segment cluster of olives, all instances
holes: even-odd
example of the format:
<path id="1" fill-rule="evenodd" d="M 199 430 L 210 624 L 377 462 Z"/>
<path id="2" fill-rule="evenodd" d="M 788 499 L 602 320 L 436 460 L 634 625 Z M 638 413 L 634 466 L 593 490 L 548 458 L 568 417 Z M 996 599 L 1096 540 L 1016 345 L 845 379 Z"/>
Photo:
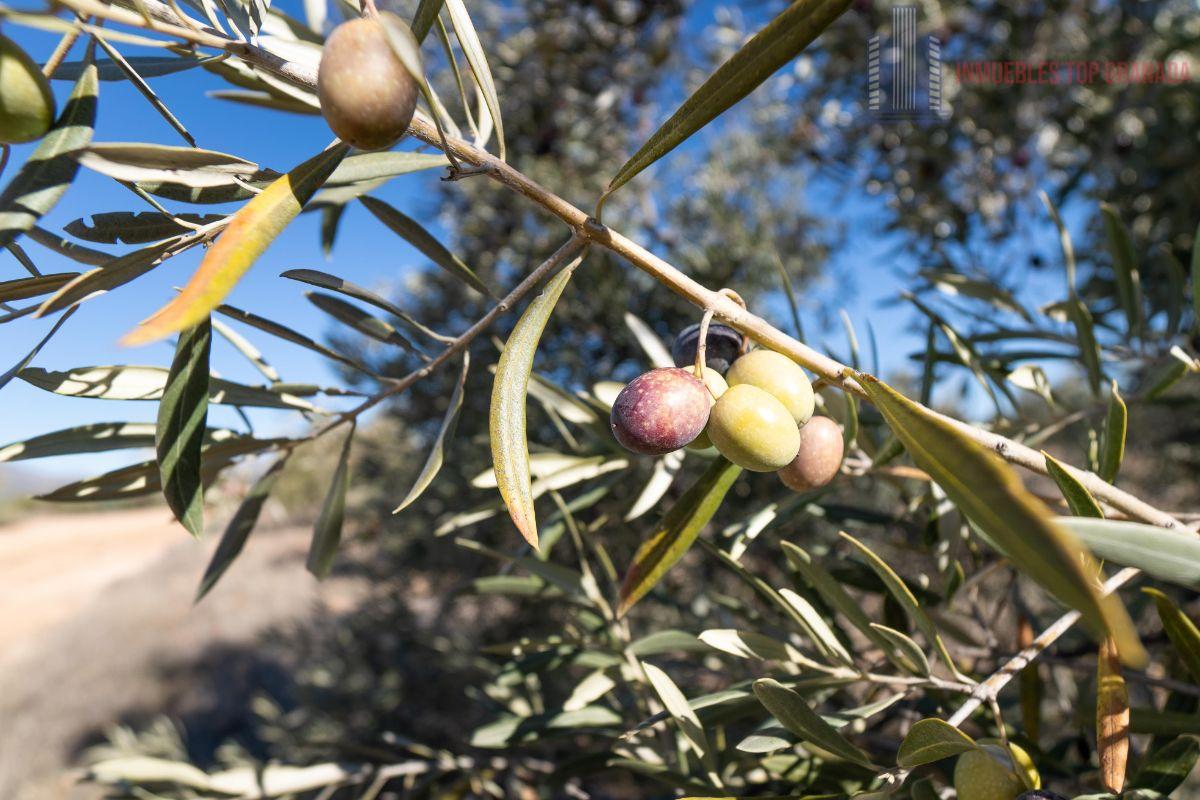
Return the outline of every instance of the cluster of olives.
<path id="1" fill-rule="evenodd" d="M 417 44 L 407 24 L 396 14 L 386 11 L 341 23 L 329 36 L 324 47 L 318 71 L 318 95 L 322 115 L 333 132 L 345 143 L 362 150 L 388 149 L 406 134 L 414 115 L 418 91 L 417 82 L 396 53 L 393 43 L 405 39 L 417 53 Z"/>
<path id="2" fill-rule="evenodd" d="M 48 82 L 37 63 L 14 42 L 6 37 L 0 35 L 0 101 L 0 144 L 13 144 L 29 142 L 42 137 L 49 129 L 55 116 L 55 100 Z"/>
<path id="3" fill-rule="evenodd" d="M 837 473 L 843 457 L 843 439 L 838 425 L 827 417 L 813 417 L 815 401 L 812 385 L 800 366 L 782 354 L 768 350 L 754 350 L 743 354 L 745 340 L 737 331 L 721 324 L 710 325 L 705 340 L 705 363 L 698 378 L 694 369 L 700 337 L 700 325 L 689 326 L 676 337 L 671 350 L 675 368 L 657 368 L 641 375 L 623 388 L 613 404 L 610 422 L 616 440 L 632 452 L 658 456 L 683 448 L 698 450 L 714 447 L 723 457 L 751 472 L 776 472 L 784 484 L 798 492 L 826 485 Z"/>

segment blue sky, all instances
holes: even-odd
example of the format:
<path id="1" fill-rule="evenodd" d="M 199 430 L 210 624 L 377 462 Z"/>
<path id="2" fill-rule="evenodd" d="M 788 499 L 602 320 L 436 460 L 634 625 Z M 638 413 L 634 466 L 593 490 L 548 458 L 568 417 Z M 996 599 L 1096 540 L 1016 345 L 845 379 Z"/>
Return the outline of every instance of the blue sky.
<path id="1" fill-rule="evenodd" d="M 285 268 L 321 268 L 366 286 L 382 288 L 423 265 L 423 257 L 397 237 L 381 235 L 377 224 L 360 206 L 352 205 L 344 218 L 332 261 L 326 263 L 319 247 L 316 215 L 303 215 L 273 245 L 235 289 L 228 302 L 254 309 L 317 338 L 330 329 L 329 320 L 306 301 L 303 286 L 277 277 Z M 834 256 L 825 277 L 800 298 L 804 308 L 816 308 L 840 276 L 853 276 L 856 293 L 846 304 L 866 348 L 865 319 L 870 316 L 878 336 L 883 373 L 905 366 L 905 355 L 923 345 L 923 338 L 909 332 L 912 313 L 900 305 L 883 306 L 903 288 L 898 276 L 913 266 L 890 259 L 895 241 L 873 231 L 871 201 L 863 197 L 845 199 L 845 188 L 818 182 L 809 188 L 812 212 L 843 213 L 847 206 L 861 217 L 852 227 L 852 241 Z M 332 137 L 322 120 L 206 100 L 203 91 L 227 87 L 219 78 L 198 69 L 152 80 L 156 90 L 204 148 L 230 152 L 283 171 L 325 147 Z M 150 274 L 106 296 L 85 303 L 33 363 L 48 369 L 121 363 L 169 365 L 172 352 L 169 343 L 127 350 L 116 340 L 172 296 L 172 287 L 183 283 L 199 261 L 199 252 L 172 259 Z M 16 380 L 0 392 L 0 444 L 65 427 L 91 422 L 154 419 L 156 404 L 75 399 L 55 396 Z M 104 82 L 101 87 L 96 140 L 184 144 L 176 132 L 148 108 L 143 98 L 126 82 Z M 42 223 L 52 231 L 95 210 L 150 210 L 137 198 L 108 179 L 83 169 L 64 199 Z M 334 374 L 326 361 L 308 351 L 243 329 L 287 380 L 334 383 Z M 138 456 L 122 452 L 21 462 L 19 471 L 45 479 L 73 480 L 134 461 Z M 427 172 L 394 180 L 378 194 L 413 216 L 427 218 L 440 172 Z M 5 361 L 14 363 L 45 334 L 53 320 L 26 319 L 0 328 Z M 214 370 L 231 379 L 260 384 L 262 378 L 220 338 L 215 341 Z M 37 58 L 45 58 L 58 37 L 6 24 L 4 29 Z M 81 267 L 27 240 L 23 244 L 42 272 L 74 271 Z M 287 412 L 254 413 L 254 421 L 262 432 L 296 432 L 297 417 Z M 694 6 L 688 26 L 700 31 L 711 22 L 716 3 L 704 2 Z M 816 334 L 813 345 L 831 344 L 844 357 L 844 336 L 840 328 Z M 10 255 L 0 256 L 0 279 L 17 278 L 25 272 Z M 29 145 L 15 148 L 5 181 L 33 148 Z M 230 411 L 217 407 L 212 413 L 211 424 L 238 424 Z M 771 308 L 780 327 L 791 327 L 783 302 Z M 57 81 L 53 84 L 61 105 L 70 89 L 70 83 Z M 1044 286 L 1037 294 L 1062 292 L 1056 277 L 1053 292 Z M 0 484 L 12 466 L 0 464 Z M 840 195 L 841 212 L 828 198 Z M 295 2 L 278 4 L 294 13 Z M 139 54 L 136 48 L 122 48 L 125 53 Z"/>

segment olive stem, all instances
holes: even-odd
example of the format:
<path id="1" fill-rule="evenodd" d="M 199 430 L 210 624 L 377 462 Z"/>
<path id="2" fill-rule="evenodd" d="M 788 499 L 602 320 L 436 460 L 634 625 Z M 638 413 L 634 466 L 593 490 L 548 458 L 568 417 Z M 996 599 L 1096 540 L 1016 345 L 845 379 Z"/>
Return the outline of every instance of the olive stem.
<path id="1" fill-rule="evenodd" d="M 703 382 L 704 368 L 706 364 L 706 347 L 708 331 L 710 323 L 714 314 L 713 309 L 706 309 L 702 317 L 699 328 L 696 355 L 694 365 L 694 376 Z"/>
<path id="2" fill-rule="evenodd" d="M 51 78 L 79 37 L 80 31 L 76 29 L 67 32 L 62 37 L 52 53 L 42 68 L 43 75 L 47 78 Z"/>

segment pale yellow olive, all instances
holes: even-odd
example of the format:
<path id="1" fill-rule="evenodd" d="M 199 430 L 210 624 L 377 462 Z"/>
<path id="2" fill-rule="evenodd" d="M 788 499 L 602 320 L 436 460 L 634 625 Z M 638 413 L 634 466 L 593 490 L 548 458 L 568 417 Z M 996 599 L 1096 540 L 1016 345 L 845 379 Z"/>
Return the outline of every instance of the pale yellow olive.
<path id="1" fill-rule="evenodd" d="M 760 472 L 776 471 L 786 465 L 795 457 L 800 445 L 800 434 L 794 419 L 785 406 L 773 396 L 755 386 L 743 384 L 730 387 L 716 402 L 711 411 L 707 433 L 716 449 L 729 460 L 749 471 Z"/>
<path id="2" fill-rule="evenodd" d="M 785 406 L 797 424 L 802 425 L 812 416 L 816 404 L 811 383 L 801 367 L 789 358 L 779 353 L 768 350 L 755 350 L 740 357 L 734 362 L 726 376 L 729 386 L 751 385 L 770 393 Z"/>
<path id="3" fill-rule="evenodd" d="M 979 750 L 971 750 L 959 756 L 954 772 L 954 786 L 960 800 L 1014 800 L 1029 787 L 1016 772 L 1012 757 L 999 744 L 981 744 Z"/>
<path id="4" fill-rule="evenodd" d="M 843 436 L 838 424 L 828 417 L 814 416 L 800 428 L 801 445 L 793 461 L 776 473 L 781 481 L 793 491 L 804 492 L 826 485 L 836 476 L 840 468 L 844 452 Z"/>
<path id="5" fill-rule="evenodd" d="M 418 91 L 417 83 L 396 54 L 389 40 L 389 30 L 396 36 L 412 36 L 405 22 L 392 12 L 381 12 L 377 18 L 365 17 L 343 22 L 329 36 L 323 51 L 318 71 L 318 94 L 322 113 L 328 125 L 341 140 L 359 149 L 376 150 L 390 147 L 406 133 L 414 115 Z"/>
<path id="6" fill-rule="evenodd" d="M 701 379 L 709 393 L 713 405 L 723 394 L 728 388 L 728 384 L 720 373 L 713 368 L 705 367 Z M 698 451 L 705 450 L 713 446 L 705 428 L 691 443 L 686 446 L 689 450 Z"/>
<path id="7" fill-rule="evenodd" d="M 11 144 L 29 142 L 41 137 L 49 130 L 55 115 L 55 100 L 49 85 L 40 68 L 16 43 L 0 34 L 0 143 Z"/>

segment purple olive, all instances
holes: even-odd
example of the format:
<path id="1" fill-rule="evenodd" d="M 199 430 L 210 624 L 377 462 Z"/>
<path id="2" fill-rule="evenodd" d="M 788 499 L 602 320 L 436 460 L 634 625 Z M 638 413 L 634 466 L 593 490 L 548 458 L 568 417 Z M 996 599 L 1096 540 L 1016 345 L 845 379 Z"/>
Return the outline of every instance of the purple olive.
<path id="1" fill-rule="evenodd" d="M 706 366 L 722 374 L 726 372 L 742 351 L 744 343 L 744 337 L 733 328 L 717 323 L 711 323 L 708 329 L 706 344 Z M 684 368 L 694 366 L 699 338 L 699 324 L 693 324 L 679 333 L 672 344 L 671 352 L 674 363 L 679 367 Z"/>
<path id="2" fill-rule="evenodd" d="M 658 368 L 643 374 L 632 381 L 618 395 L 612 407 L 610 423 L 614 436 L 622 446 L 633 452 L 646 455 L 661 455 L 683 448 L 702 433 L 708 421 L 711 402 L 709 393 L 702 382 L 689 371 L 678 368 Z"/>

